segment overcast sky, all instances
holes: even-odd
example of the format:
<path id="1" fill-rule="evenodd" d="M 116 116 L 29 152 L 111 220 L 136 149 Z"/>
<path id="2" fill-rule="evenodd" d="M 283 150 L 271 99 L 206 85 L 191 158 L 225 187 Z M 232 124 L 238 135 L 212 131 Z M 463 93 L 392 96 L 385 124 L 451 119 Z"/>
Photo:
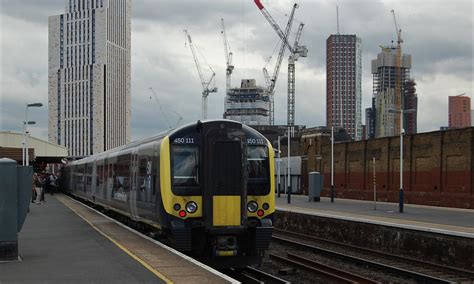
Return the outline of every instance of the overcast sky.
<path id="1" fill-rule="evenodd" d="M 296 123 L 309 127 L 325 125 L 326 86 L 325 41 L 330 34 L 336 33 L 336 5 L 339 5 L 340 33 L 355 34 L 362 39 L 363 76 L 362 81 L 362 111 L 369 107 L 372 94 L 372 78 L 370 62 L 380 50 L 379 45 L 390 45 L 396 36 L 391 10 L 394 9 L 404 39 L 403 52 L 413 55 L 411 75 L 417 82 L 418 105 L 418 132 L 431 131 L 448 124 L 448 96 L 466 93 L 471 97 L 473 92 L 473 5 L 471 0 L 435 1 L 422 0 L 400 1 L 297 1 L 300 6 L 295 15 L 294 32 L 299 22 L 305 23 L 301 43 L 308 46 L 308 58 L 301 58 L 296 65 Z M 181 124 L 199 119 L 201 115 L 201 87 L 190 49 L 185 44 L 184 28 L 189 31 L 195 44 L 216 72 L 216 81 L 219 91 L 209 95 L 209 118 L 221 118 L 224 107 L 225 83 L 225 59 L 220 20 L 225 19 L 228 41 L 234 54 L 235 69 L 232 78 L 232 86 L 239 86 L 241 79 L 255 78 L 258 85 L 265 85 L 262 70 L 274 50 L 279 38 L 251 0 L 192 0 L 135 0 L 132 4 L 132 140 L 152 135 L 178 123 L 178 114 L 183 117 Z M 30 130 L 34 136 L 47 140 L 48 16 L 64 13 L 66 0 L 1 0 L 1 69 L 0 130 L 21 131 L 25 103 L 42 102 L 45 107 L 30 109 L 30 118 L 38 123 Z M 287 90 L 287 53 L 277 82 L 275 102 L 275 124 L 286 124 Z M 265 6 L 283 29 L 294 1 L 278 1 L 262 0 Z M 149 87 L 154 87 L 161 104 L 151 97 Z M 205 77 L 210 76 L 206 63 L 200 58 Z M 274 67 L 274 59 L 267 66 L 271 73 Z"/>

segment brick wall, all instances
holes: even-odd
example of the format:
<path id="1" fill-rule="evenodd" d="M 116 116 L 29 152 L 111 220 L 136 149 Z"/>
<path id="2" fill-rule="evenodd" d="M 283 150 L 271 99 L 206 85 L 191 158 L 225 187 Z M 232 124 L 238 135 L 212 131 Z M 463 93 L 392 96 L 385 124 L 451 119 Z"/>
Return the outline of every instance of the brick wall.
<path id="1" fill-rule="evenodd" d="M 431 132 L 404 136 L 403 146 L 403 182 L 406 203 L 465 208 L 474 208 L 474 127 L 455 130 Z M 387 137 L 379 139 L 335 144 L 334 151 L 335 168 L 334 181 L 337 197 L 344 198 L 373 200 L 373 159 L 375 156 L 375 176 L 378 201 L 398 202 L 398 195 L 400 184 L 400 137 Z M 329 195 L 331 163 L 330 165 L 331 152 L 330 137 L 326 135 L 304 135 L 300 142 L 300 155 L 308 157 L 303 162 L 302 191 L 307 193 L 307 172 L 316 171 L 323 173 L 324 177 L 324 188 L 323 195 Z"/>

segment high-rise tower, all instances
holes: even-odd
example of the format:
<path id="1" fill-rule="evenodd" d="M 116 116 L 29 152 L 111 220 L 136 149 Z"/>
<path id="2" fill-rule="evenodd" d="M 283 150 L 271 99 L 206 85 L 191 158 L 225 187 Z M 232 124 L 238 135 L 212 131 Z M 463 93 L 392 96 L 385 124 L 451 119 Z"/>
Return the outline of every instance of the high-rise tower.
<path id="1" fill-rule="evenodd" d="M 348 35 L 337 34 L 329 36 L 326 42 L 327 48 L 327 79 L 326 122 L 328 127 L 342 127 L 355 140 L 360 140 L 362 135 L 361 90 L 362 63 L 361 58 L 361 39 L 354 35 Z"/>
<path id="2" fill-rule="evenodd" d="M 417 108 L 416 96 L 414 86 L 414 82 L 410 83 L 411 55 L 405 54 L 402 55 L 400 65 L 401 71 L 400 78 L 397 79 L 397 47 L 381 47 L 382 51 L 377 55 L 377 59 L 372 60 L 373 88 L 372 113 L 372 117 L 376 122 L 365 122 L 375 125 L 374 133 L 369 133 L 369 137 L 373 137 L 377 138 L 382 137 L 399 135 L 399 126 L 396 122 L 397 110 L 397 99 L 395 91 L 397 80 L 401 80 L 400 84 L 401 88 L 401 93 L 404 97 L 401 108 L 403 110 L 407 110 L 406 106 Z M 408 127 L 416 132 L 416 114 L 410 116 L 410 112 L 404 115 L 404 128 L 407 128 L 407 123 L 415 124 Z"/>
<path id="3" fill-rule="evenodd" d="M 131 76 L 130 72 L 131 54 L 131 0 L 68 0 L 64 14 L 49 17 L 49 140 L 67 147 L 71 156 L 79 157 L 93 154 L 125 144 L 130 141 L 131 91 Z"/>
<path id="4" fill-rule="evenodd" d="M 404 126 L 403 126 L 406 134 L 417 134 L 417 117 L 418 99 L 416 91 L 416 84 L 414 79 L 409 79 L 406 83 L 404 87 L 404 91 L 402 103 L 403 110 L 405 110 L 403 121 Z"/>
<path id="5" fill-rule="evenodd" d="M 449 96 L 448 102 L 449 104 L 449 128 L 462 128 L 471 126 L 471 98 L 463 94 L 456 96 Z"/>

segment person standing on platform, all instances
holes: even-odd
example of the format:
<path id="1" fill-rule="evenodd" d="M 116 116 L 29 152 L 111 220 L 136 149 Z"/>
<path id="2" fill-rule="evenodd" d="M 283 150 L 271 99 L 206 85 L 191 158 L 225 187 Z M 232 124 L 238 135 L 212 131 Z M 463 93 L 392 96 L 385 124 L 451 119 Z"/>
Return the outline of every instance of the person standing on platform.
<path id="1" fill-rule="evenodd" d="M 36 183 L 37 175 L 38 174 L 34 173 L 32 181 L 32 198 L 31 203 L 35 203 L 36 198 L 37 200 L 36 187 Z"/>
<path id="2" fill-rule="evenodd" d="M 41 177 L 41 188 L 42 188 L 41 192 L 41 196 L 40 200 L 43 204 L 45 201 L 45 197 L 44 199 L 46 189 L 48 189 L 47 187 L 47 183 L 49 183 L 48 178 L 48 174 L 45 172 L 44 171 Z"/>
<path id="3" fill-rule="evenodd" d="M 41 205 L 42 203 L 41 196 L 42 198 L 43 190 L 42 178 L 38 175 L 36 173 L 34 177 L 34 182 L 36 194 L 36 203 L 37 205 Z"/>
<path id="4" fill-rule="evenodd" d="M 52 197 L 54 190 L 55 192 L 56 186 L 56 179 L 57 179 L 53 173 L 52 172 L 49 176 L 49 192 Z"/>

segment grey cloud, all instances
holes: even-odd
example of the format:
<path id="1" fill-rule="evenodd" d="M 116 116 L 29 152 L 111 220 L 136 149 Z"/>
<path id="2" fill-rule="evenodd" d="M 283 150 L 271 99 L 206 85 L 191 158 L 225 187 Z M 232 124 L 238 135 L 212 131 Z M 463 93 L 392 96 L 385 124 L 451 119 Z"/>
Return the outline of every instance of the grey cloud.
<path id="1" fill-rule="evenodd" d="M 65 8 L 66 1 L 62 0 L 50 0 L 46 1 L 42 0 L 2 0 L 2 5 L 4 10 L 3 13 L 12 17 L 20 18 L 26 21 L 32 22 L 36 24 L 46 24 L 47 26 L 49 16 L 59 14 L 64 12 Z"/>
<path id="2" fill-rule="evenodd" d="M 379 45 L 388 45 L 395 37 L 391 8 L 395 9 L 405 42 L 402 49 L 413 57 L 412 75 L 417 79 L 420 99 L 420 113 L 435 110 L 443 115 L 435 120 L 427 119 L 427 115 L 420 115 L 419 131 L 433 130 L 445 124 L 447 112 L 447 96 L 457 92 L 459 88 L 468 88 L 462 92 L 472 92 L 472 80 L 473 26 L 471 1 L 354 1 L 298 1 L 300 5 L 294 18 L 305 23 L 305 28 L 301 42 L 307 45 L 309 53 L 307 58 L 302 58 L 297 64 L 296 91 L 297 123 L 312 126 L 325 124 L 325 80 L 318 75 L 325 73 L 326 49 L 326 38 L 336 32 L 336 2 L 339 6 L 341 32 L 361 36 L 363 47 L 363 100 L 362 111 L 369 106 L 372 93 L 372 75 L 370 71 L 370 62 L 380 50 Z M 176 123 L 175 110 L 183 117 L 183 123 L 200 118 L 201 107 L 201 88 L 189 49 L 184 49 L 184 36 L 181 31 L 187 27 L 210 63 L 215 68 L 219 93 L 209 96 L 209 112 L 211 117 L 222 117 L 225 76 L 223 46 L 220 31 L 220 17 L 225 19 L 228 38 L 235 55 L 235 71 L 232 80 L 234 86 L 238 85 L 241 77 L 256 78 L 259 84 L 263 84 L 262 65 L 264 60 L 270 56 L 278 37 L 251 0 L 245 1 L 197 1 L 146 0 L 132 2 L 132 138 L 144 137 L 168 128 L 165 115 L 172 124 Z M 16 121 L 21 121 L 22 103 L 34 98 L 33 93 L 45 102 L 47 97 L 47 16 L 64 12 L 65 0 L 38 1 L 34 0 L 4 0 L 2 4 L 4 17 L 2 30 L 4 38 L 15 39 L 10 42 L 2 42 L 3 71 L 2 82 L 2 129 L 18 128 Z M 286 60 L 288 56 L 287 51 L 277 85 L 276 110 L 276 123 L 286 123 Z M 287 20 L 284 14 L 289 12 L 294 1 L 275 1 L 263 0 L 264 4 L 283 28 Z M 35 119 L 47 126 L 47 109 L 36 110 Z M 160 111 L 149 90 L 151 85 L 158 94 L 165 113 Z M 436 82 L 453 75 L 458 86 L 450 82 Z M 5 84 L 6 80 L 25 83 L 20 88 L 14 88 L 13 83 Z M 258 58 L 261 62 L 250 62 L 250 58 Z M 293 32 L 299 23 L 294 21 Z M 273 61 L 268 67 L 273 69 Z"/>

